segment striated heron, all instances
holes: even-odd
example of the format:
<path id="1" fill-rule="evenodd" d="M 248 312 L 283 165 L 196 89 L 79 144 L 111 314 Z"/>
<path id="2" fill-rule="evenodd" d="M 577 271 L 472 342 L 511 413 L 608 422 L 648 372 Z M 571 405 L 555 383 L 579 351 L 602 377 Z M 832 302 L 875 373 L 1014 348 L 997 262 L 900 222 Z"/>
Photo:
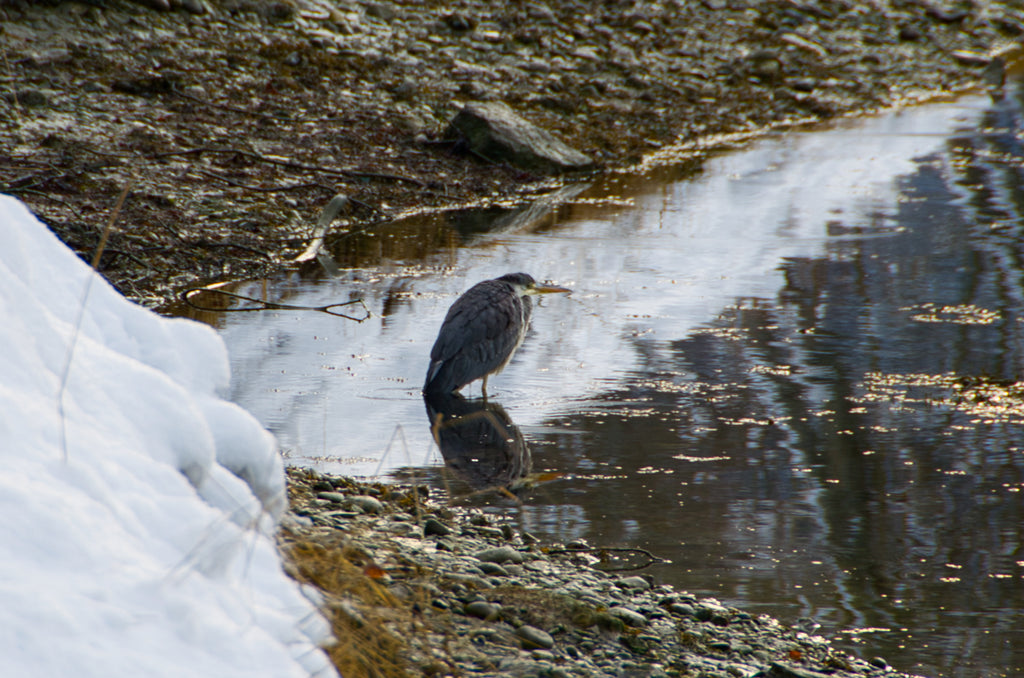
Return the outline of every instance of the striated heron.
<path id="1" fill-rule="evenodd" d="M 527 273 L 512 273 L 476 284 L 456 300 L 449 310 L 431 352 L 431 360 L 423 390 L 425 394 L 446 394 L 455 392 L 476 379 L 483 378 L 483 393 L 486 397 L 487 376 L 501 371 L 507 364 L 525 337 L 532 311 L 531 294 L 568 293 L 570 289 L 539 284 Z"/>

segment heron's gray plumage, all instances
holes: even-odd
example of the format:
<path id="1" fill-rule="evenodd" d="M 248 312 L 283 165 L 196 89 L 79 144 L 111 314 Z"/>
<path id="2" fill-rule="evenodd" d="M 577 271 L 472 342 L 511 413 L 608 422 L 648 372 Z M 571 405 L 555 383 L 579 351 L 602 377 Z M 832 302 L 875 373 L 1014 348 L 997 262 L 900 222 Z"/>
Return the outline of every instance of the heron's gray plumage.
<path id="1" fill-rule="evenodd" d="M 532 311 L 532 302 L 527 295 L 536 282 L 526 273 L 515 273 L 479 283 L 468 290 L 450 308 L 431 352 L 431 361 L 424 387 L 426 393 L 451 393 L 471 382 L 502 370 L 525 337 Z"/>

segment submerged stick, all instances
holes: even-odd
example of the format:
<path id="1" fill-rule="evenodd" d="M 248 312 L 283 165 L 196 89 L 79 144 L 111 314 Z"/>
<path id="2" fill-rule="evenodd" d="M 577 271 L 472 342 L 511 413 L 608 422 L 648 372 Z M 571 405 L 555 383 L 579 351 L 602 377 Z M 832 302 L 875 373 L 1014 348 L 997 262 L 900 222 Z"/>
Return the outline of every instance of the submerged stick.
<path id="1" fill-rule="evenodd" d="M 362 322 L 370 317 L 371 313 L 361 298 L 346 302 L 341 302 L 318 306 L 306 306 L 281 303 L 267 301 L 211 287 L 195 287 L 186 289 L 180 297 L 187 305 L 199 311 L 216 312 L 244 312 L 270 310 L 282 310 L 315 311 L 355 321 Z M 203 305 L 192 299 L 196 294 L 212 294 L 251 303 L 255 305 L 233 308 L 222 308 Z M 353 316 L 342 313 L 336 309 L 359 304 L 363 312 L 362 317 Z"/>

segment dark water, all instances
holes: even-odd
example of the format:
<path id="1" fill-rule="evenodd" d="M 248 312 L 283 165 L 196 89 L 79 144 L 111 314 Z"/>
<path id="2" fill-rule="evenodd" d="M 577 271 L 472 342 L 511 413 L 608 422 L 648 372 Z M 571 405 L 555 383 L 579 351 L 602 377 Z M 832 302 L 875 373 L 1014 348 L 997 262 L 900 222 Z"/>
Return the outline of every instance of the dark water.
<path id="1" fill-rule="evenodd" d="M 661 582 L 813 628 L 865 657 L 880 655 L 898 669 L 933 676 L 992 676 L 1024 674 L 1024 382 L 1024 161 L 1020 94 L 996 103 L 980 96 L 855 122 L 828 130 L 781 135 L 679 167 L 611 177 L 521 212 L 462 213 L 412 220 L 338 238 L 330 245 L 339 273 L 313 268 L 279 280 L 233 286 L 234 291 L 287 303 L 315 306 L 360 297 L 374 315 L 362 324 L 304 311 L 206 315 L 225 334 L 234 362 L 235 398 L 277 433 L 291 462 L 347 474 L 412 477 L 446 488 L 462 503 L 478 504 L 546 540 L 584 539 L 593 545 L 643 548 L 670 561 L 647 569 Z M 418 394 L 432 341 L 448 304 L 474 282 L 518 269 L 576 290 L 571 297 L 545 298 L 527 341 L 507 371 L 489 381 L 490 401 L 460 401 L 430 404 L 443 451 L 433 441 L 426 405 Z M 519 500 L 485 488 L 512 484 Z"/>

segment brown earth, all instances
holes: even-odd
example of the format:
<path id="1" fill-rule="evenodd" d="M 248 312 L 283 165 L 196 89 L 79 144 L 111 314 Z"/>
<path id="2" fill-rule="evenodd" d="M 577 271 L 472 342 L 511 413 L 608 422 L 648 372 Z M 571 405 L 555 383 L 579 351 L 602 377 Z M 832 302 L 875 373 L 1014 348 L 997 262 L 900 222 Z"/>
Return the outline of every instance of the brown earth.
<path id="1" fill-rule="evenodd" d="M 984 3 L 880 0 L 746 0 L 579 2 L 569 0 L 424 2 L 385 0 L 188 0 L 186 9 L 164 12 L 128 2 L 0 2 L 0 190 L 20 198 L 81 256 L 91 260 L 122 192 L 126 195 L 99 264 L 104 275 L 129 298 L 159 308 L 186 286 L 265 275 L 302 251 L 321 207 L 340 191 L 354 199 L 338 229 L 371 229 L 404 213 L 529 198 L 578 177 L 544 177 L 475 156 L 444 134 L 448 122 L 467 101 L 500 101 L 596 160 L 602 171 L 628 170 L 657 152 L 665 163 L 682 156 L 665 149 L 682 148 L 697 158 L 720 138 L 903 105 L 985 84 L 996 86 L 1003 75 L 996 55 L 1017 49 L 1024 33 L 1024 12 L 1014 0 Z M 418 242 L 378 255 L 414 267 L 443 242 Z"/>

